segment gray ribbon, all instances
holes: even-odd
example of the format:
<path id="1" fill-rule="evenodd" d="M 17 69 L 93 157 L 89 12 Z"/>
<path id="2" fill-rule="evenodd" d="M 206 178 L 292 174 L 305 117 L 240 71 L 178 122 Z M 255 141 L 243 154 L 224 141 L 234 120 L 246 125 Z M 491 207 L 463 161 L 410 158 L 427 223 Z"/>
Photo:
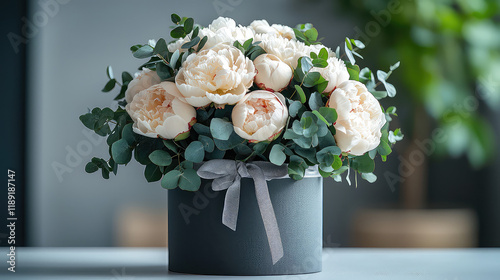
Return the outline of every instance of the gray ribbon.
<path id="1" fill-rule="evenodd" d="M 241 184 L 240 182 L 242 177 L 249 177 L 254 180 L 255 190 L 257 200 L 259 208 L 264 225 L 272 257 L 273 265 L 283 257 L 283 248 L 280 234 L 274 210 L 271 201 L 266 180 L 285 178 L 288 176 L 288 171 L 286 166 L 279 166 L 266 162 L 256 162 L 248 163 L 238 162 L 231 160 L 216 159 L 206 162 L 198 169 L 197 173 L 201 178 L 208 179 L 213 179 L 212 188 L 215 191 L 227 190 L 224 205 L 222 216 L 222 223 L 234 231 L 236 228 L 239 206 Z"/>

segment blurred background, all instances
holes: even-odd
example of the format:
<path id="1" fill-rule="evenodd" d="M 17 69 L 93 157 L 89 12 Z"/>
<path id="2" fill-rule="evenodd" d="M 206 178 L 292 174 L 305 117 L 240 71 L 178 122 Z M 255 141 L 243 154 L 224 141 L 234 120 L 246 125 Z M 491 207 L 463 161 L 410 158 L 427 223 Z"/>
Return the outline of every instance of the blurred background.
<path id="1" fill-rule="evenodd" d="M 327 179 L 324 190 L 324 247 L 481 247 L 500 246 L 500 9 L 500 1 L 433 0 L 360 0 L 342 1 L 324 0 L 252 1 L 234 0 L 186 1 L 78 0 L 2 1 L 2 73 L 3 89 L 2 116 L 7 127 L 0 138 L 2 151 L 2 170 L 16 170 L 16 213 L 19 219 L 17 231 L 18 246 L 164 246 L 166 242 L 166 192 L 159 185 L 146 183 L 141 165 L 132 163 L 121 169 L 117 177 L 105 180 L 97 174 L 86 174 L 83 167 L 93 156 L 107 154 L 107 146 L 102 139 L 86 130 L 77 118 L 89 108 L 111 106 L 114 95 L 100 92 L 107 80 L 105 68 L 111 64 L 117 74 L 122 71 L 134 72 L 141 62 L 131 56 L 129 47 L 162 37 L 169 39 L 170 13 L 193 17 L 197 23 L 206 26 L 218 16 L 227 16 L 246 26 L 256 19 L 293 26 L 311 21 L 318 30 L 324 44 L 334 49 L 348 36 L 362 41 L 368 47 L 360 52 L 365 58 L 358 65 L 386 71 L 394 62 L 401 61 L 401 66 L 390 78 L 398 90 L 396 98 L 383 100 L 383 106 L 397 105 L 398 111 L 397 126 L 403 129 L 405 140 L 398 143 L 386 163 L 379 162 L 375 173 L 379 180 L 373 184 L 360 180 L 357 187 Z M 7 229 L 0 228 L 0 246 L 7 246 Z M 6 208 L 6 189 L 0 192 L 1 206 Z M 5 220 L 6 211 L 1 210 L 0 219 Z"/>

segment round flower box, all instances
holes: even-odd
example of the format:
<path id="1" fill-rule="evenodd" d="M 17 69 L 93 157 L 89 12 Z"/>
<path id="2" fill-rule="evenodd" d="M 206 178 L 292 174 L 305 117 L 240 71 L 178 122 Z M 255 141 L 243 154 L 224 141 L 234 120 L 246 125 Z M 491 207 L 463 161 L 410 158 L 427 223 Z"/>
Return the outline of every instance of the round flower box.
<path id="1" fill-rule="evenodd" d="M 310 273 L 322 271 L 322 199 L 323 179 L 319 175 L 298 181 L 287 178 L 271 180 L 267 182 L 270 198 L 274 209 L 283 247 L 283 257 L 273 264 L 270 248 L 255 192 L 254 181 L 250 178 L 242 178 L 237 229 L 234 231 L 221 223 L 226 191 L 213 191 L 211 187 L 212 180 L 202 180 L 200 191 L 188 192 L 178 189 L 168 190 L 169 271 L 194 274 L 239 275 L 276 275 Z"/>

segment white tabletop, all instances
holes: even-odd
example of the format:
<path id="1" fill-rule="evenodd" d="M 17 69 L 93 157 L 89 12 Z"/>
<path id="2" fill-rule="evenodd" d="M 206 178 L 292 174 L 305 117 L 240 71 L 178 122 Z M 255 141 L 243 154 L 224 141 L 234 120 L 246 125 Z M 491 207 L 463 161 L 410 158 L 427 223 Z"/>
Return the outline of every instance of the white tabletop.
<path id="1" fill-rule="evenodd" d="M 336 280 L 351 279 L 382 279 L 387 280 L 426 279 L 455 280 L 500 279 L 500 249 L 388 249 L 332 248 L 324 249 L 323 256 L 323 269 L 321 273 L 299 275 L 256 277 L 189 275 L 169 272 L 167 264 L 167 249 L 160 248 L 17 248 L 16 255 L 16 273 L 7 272 L 6 261 L 6 248 L 1 248 L 2 262 L 0 274 L 0 279 L 38 279 L 42 280 L 55 279 L 104 279 L 127 280 L 152 279 L 246 279 L 285 279 L 296 280 L 309 279 L 313 280 L 320 279 Z"/>

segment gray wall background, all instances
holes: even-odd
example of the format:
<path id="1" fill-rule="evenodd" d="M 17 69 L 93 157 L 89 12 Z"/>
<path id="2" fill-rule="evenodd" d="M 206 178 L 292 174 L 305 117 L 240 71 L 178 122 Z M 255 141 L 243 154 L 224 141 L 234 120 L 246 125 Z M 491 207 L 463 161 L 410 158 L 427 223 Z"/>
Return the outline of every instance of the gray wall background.
<path id="1" fill-rule="evenodd" d="M 182 16 L 194 17 L 196 22 L 206 26 L 219 15 L 231 17 L 241 24 L 247 25 L 254 19 L 266 19 L 271 23 L 279 23 L 293 26 L 298 23 L 313 22 L 324 38 L 324 43 L 334 49 L 345 37 L 354 35 L 353 24 L 337 10 L 333 1 L 310 1 L 306 4 L 302 1 L 244 1 L 234 0 L 200 1 L 183 1 L 81 0 L 63 1 L 49 13 L 42 7 L 45 0 L 33 0 L 31 4 L 31 14 L 27 19 L 40 23 L 28 45 L 30 67 L 28 84 L 29 104 L 28 152 L 29 158 L 28 210 L 29 220 L 28 234 L 30 246 L 111 246 L 116 245 L 114 227 L 117 214 L 127 206 L 146 207 L 166 211 L 166 191 L 157 183 L 148 184 L 144 179 L 142 167 L 134 162 L 120 169 L 117 177 L 111 175 L 111 180 L 103 180 L 99 174 L 88 175 L 84 171 L 84 166 L 92 157 L 106 155 L 107 147 L 103 139 L 97 141 L 96 135 L 90 138 L 84 134 L 85 129 L 77 118 L 89 108 L 109 106 L 115 93 L 108 94 L 100 92 L 107 79 L 105 71 L 107 65 L 112 65 L 116 73 L 123 71 L 134 72 L 141 62 L 130 55 L 129 47 L 152 38 L 169 37 L 170 14 L 174 12 Z M 349 246 L 349 221 L 355 211 L 361 207 L 373 207 L 395 203 L 397 196 L 382 179 L 376 184 L 369 184 L 359 179 L 358 187 L 327 180 L 325 184 L 324 215 L 324 237 L 326 246 Z M 396 167 L 397 154 L 393 154 L 388 164 L 379 165 L 376 174 L 381 175 L 384 170 Z M 59 170 L 60 178 L 55 171 L 55 166 Z M 45 21 L 42 15 L 45 11 L 47 15 Z"/>

